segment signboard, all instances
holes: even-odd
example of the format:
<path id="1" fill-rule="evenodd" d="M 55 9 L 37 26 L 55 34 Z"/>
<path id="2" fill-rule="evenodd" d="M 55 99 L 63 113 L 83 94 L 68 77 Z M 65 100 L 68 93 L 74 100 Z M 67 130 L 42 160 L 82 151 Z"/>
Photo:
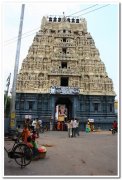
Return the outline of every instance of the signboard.
<path id="1" fill-rule="evenodd" d="M 89 122 L 94 122 L 94 119 L 88 119 Z"/>
<path id="2" fill-rule="evenodd" d="M 11 115 L 10 123 L 10 128 L 13 129 L 16 127 L 16 121 L 15 120 L 16 116 L 15 112 L 11 112 L 11 113 L 10 117 Z"/>
<path id="3" fill-rule="evenodd" d="M 64 115 L 59 115 L 58 117 L 58 121 L 64 121 Z"/>
<path id="4" fill-rule="evenodd" d="M 10 127 L 13 128 L 15 127 L 15 120 L 13 119 L 11 119 L 10 123 Z"/>
<path id="5" fill-rule="evenodd" d="M 33 117 L 30 115 L 25 115 L 25 119 L 31 119 Z"/>
<path id="6" fill-rule="evenodd" d="M 50 89 L 50 94 L 70 94 L 74 95 L 72 94 L 76 95 L 80 93 L 80 92 L 79 88 L 71 87 L 66 87 L 58 86 L 60 87 L 52 86 Z"/>
<path id="7" fill-rule="evenodd" d="M 11 119 L 15 119 L 15 112 L 12 112 L 11 115 Z"/>

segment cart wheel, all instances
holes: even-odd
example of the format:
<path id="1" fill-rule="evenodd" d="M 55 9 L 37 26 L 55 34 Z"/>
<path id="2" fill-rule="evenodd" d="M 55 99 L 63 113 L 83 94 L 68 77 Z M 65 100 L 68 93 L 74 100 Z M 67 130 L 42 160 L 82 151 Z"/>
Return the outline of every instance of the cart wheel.
<path id="1" fill-rule="evenodd" d="M 25 144 L 17 144 L 19 145 L 15 146 L 14 151 L 13 149 L 14 158 L 17 164 L 21 166 L 21 168 L 29 164 L 30 164 L 30 163 L 32 160 L 32 156 L 33 154 L 31 149 Z"/>

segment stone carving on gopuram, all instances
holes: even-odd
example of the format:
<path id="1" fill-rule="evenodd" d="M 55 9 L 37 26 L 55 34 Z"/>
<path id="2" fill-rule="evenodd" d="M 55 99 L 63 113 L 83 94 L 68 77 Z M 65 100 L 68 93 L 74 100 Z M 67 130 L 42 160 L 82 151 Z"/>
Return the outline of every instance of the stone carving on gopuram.
<path id="1" fill-rule="evenodd" d="M 40 30 L 39 31 L 34 38 L 33 42 L 28 51 L 27 57 L 23 61 L 22 66 L 18 75 L 16 93 L 55 93 L 56 87 L 60 88 L 64 85 L 61 84 L 61 77 L 67 77 L 65 86 L 71 88 L 71 92 L 75 88 L 76 92 L 80 94 L 89 95 L 104 95 L 115 96 L 115 93 L 113 89 L 113 84 L 112 80 L 108 76 L 105 66 L 100 57 L 99 51 L 96 47 L 93 39 L 89 32 L 87 32 L 87 23 L 85 19 L 72 18 L 63 16 L 61 17 L 55 17 L 51 16 L 47 17 L 43 17 Z"/>

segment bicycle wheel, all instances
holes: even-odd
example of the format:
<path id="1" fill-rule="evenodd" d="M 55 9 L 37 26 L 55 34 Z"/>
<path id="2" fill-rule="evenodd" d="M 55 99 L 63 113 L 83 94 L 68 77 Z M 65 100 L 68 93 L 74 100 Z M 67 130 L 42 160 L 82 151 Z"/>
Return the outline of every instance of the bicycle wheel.
<path id="1" fill-rule="evenodd" d="M 25 144 L 19 144 L 17 145 L 16 145 L 13 151 L 15 162 L 16 160 L 16 163 L 22 167 L 27 165 L 30 164 L 31 160 L 32 160 L 32 156 L 33 154 L 31 149 Z"/>

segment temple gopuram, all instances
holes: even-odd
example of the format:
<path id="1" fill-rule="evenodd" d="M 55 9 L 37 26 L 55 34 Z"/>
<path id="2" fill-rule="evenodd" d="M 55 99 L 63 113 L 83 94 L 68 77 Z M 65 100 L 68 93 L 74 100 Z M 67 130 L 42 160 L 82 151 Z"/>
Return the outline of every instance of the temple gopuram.
<path id="1" fill-rule="evenodd" d="M 91 35 L 87 30 L 87 23 L 85 19 L 61 16 L 60 17 L 52 16 L 44 17 L 42 19 L 40 30 L 36 34 L 30 47 L 27 55 L 23 62 L 17 78 L 16 97 L 16 115 L 17 123 L 19 124 L 23 123 L 25 116 L 29 115 L 33 119 L 38 118 L 48 123 L 51 118 L 53 125 L 59 121 L 63 122 L 76 117 L 80 121 L 82 130 L 84 130 L 88 119 L 93 119 L 95 127 L 105 129 L 111 128 L 112 123 L 116 118 L 114 107 L 114 103 L 116 94 L 114 92 L 112 79 L 109 78 L 104 64 L 101 60 L 99 50 L 96 48 L 95 43 Z"/>

